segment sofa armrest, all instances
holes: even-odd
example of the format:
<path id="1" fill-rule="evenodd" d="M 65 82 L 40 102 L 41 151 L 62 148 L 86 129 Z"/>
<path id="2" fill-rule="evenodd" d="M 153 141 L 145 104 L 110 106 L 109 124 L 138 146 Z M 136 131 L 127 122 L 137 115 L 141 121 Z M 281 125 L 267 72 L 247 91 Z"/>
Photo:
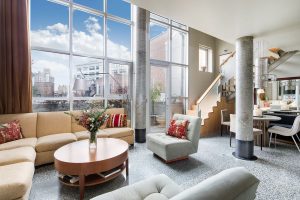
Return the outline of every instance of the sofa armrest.
<path id="1" fill-rule="evenodd" d="M 241 167 L 236 167 L 238 168 L 233 168 L 225 170 L 218 174 L 205 180 L 197 185 L 182 192 L 171 199 L 172 200 L 182 200 L 186 199 L 197 200 L 203 199 L 216 200 L 224 200 L 222 199 L 231 200 L 251 200 L 255 199 L 256 195 L 256 191 L 259 183 L 259 181 L 255 176 L 248 172 L 245 168 Z"/>

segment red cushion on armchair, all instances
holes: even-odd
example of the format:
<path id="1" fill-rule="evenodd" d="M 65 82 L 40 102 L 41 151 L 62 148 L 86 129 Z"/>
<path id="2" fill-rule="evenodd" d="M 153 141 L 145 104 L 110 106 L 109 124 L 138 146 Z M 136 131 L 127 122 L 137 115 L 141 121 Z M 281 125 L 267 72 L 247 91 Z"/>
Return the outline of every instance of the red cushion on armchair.
<path id="1" fill-rule="evenodd" d="M 170 122 L 169 129 L 168 127 L 167 135 L 168 135 L 179 138 L 184 139 L 188 138 L 187 137 L 187 131 L 189 123 L 189 121 L 187 120 L 173 120 L 173 118 Z"/>

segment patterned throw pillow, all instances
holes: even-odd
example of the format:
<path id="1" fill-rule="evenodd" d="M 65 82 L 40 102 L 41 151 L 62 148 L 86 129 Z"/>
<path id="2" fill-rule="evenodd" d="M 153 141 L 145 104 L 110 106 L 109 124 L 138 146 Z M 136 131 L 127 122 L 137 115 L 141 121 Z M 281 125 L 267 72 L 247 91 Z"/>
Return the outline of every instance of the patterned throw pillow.
<path id="1" fill-rule="evenodd" d="M 125 114 L 111 114 L 108 121 L 106 126 L 107 128 L 122 127 L 127 127 L 127 115 Z"/>
<path id="2" fill-rule="evenodd" d="M 14 121 L 3 124 L 0 125 L 0 144 L 1 144 L 12 141 L 17 140 L 23 138 L 22 134 L 21 133 L 21 128 L 18 120 L 14 120 Z"/>
<path id="3" fill-rule="evenodd" d="M 173 120 L 173 118 L 170 122 L 169 128 L 167 132 L 167 136 L 168 135 L 182 139 L 186 139 L 187 137 L 187 131 L 189 123 L 189 121 L 187 120 Z"/>

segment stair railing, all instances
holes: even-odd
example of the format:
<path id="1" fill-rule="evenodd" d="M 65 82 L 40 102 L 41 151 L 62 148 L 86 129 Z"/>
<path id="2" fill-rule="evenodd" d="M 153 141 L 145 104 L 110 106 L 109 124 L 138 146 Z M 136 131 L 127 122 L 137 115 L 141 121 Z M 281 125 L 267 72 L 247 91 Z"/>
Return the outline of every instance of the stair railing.
<path id="1" fill-rule="evenodd" d="M 218 97 L 220 97 L 221 91 L 220 87 L 222 75 L 220 74 L 218 74 L 218 75 L 207 89 L 197 101 L 196 103 L 197 107 L 197 115 L 203 119 L 203 116 L 201 116 L 201 114 L 204 115 L 206 113 L 204 112 L 203 111 L 203 109 L 201 105 L 204 99 L 215 99 Z M 233 58 L 236 52 L 234 51 L 219 65 L 219 69 L 220 68 L 227 63 L 229 59 Z M 202 109 L 202 112 L 199 111 L 201 111 Z"/>

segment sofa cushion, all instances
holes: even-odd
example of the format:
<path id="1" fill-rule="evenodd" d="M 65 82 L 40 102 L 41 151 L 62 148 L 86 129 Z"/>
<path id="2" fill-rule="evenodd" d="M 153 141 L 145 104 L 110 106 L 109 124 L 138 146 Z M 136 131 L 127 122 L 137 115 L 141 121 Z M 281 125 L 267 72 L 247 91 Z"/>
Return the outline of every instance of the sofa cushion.
<path id="1" fill-rule="evenodd" d="M 36 137 L 37 119 L 37 113 L 24 113 L 20 114 L 12 114 L 0 115 L 0 124 L 9 122 L 14 120 L 18 120 L 20 123 L 22 134 L 25 138 L 27 138 Z"/>
<path id="2" fill-rule="evenodd" d="M 77 140 L 80 140 L 89 139 L 89 134 L 91 134 L 87 131 L 82 131 L 78 132 L 75 132 L 74 135 L 76 136 Z M 102 130 L 98 130 L 97 133 L 97 137 L 99 138 L 103 137 L 107 137 L 107 133 Z"/>
<path id="3" fill-rule="evenodd" d="M 13 141 L 6 143 L 0 145 L 0 151 L 3 150 L 11 149 L 21 147 L 29 146 L 35 148 L 37 142 L 37 138 L 24 138 L 22 139 L 21 139 Z"/>
<path id="4" fill-rule="evenodd" d="M 7 122 L 9 123 L 0 124 L 0 144 L 1 144 L 12 141 L 20 139 L 23 137 L 21 133 L 21 128 L 18 120 L 13 120 L 15 121 Z"/>
<path id="5" fill-rule="evenodd" d="M 38 138 L 36 146 L 36 151 L 39 152 L 51 151 L 56 150 L 62 146 L 69 143 L 73 142 L 77 140 L 75 135 L 71 133 L 61 133 L 59 134 L 54 134 L 45 136 Z"/>
<path id="6" fill-rule="evenodd" d="M 53 134 L 64 133 L 71 133 L 71 116 L 62 112 L 40 112 L 39 114 L 38 112 L 37 127 L 37 136 L 38 138 L 44 136 Z"/>
<path id="7" fill-rule="evenodd" d="M 165 175 L 161 174 L 133 184 L 119 189 L 99 196 L 92 199 L 93 200 L 120 200 L 118 199 L 127 200 L 161 200 L 168 199 L 174 196 L 183 190 L 181 190 L 181 189 L 175 182 Z"/>
<path id="8" fill-rule="evenodd" d="M 107 137 L 118 138 L 122 137 L 131 136 L 134 134 L 134 130 L 131 128 L 125 127 L 121 127 L 123 128 L 107 128 L 102 130 L 107 134 Z"/>
<path id="9" fill-rule="evenodd" d="M 6 165 L 23 162 L 32 162 L 34 163 L 36 155 L 34 148 L 28 146 L 26 147 L 21 147 L 13 149 L 6 150 L 0 151 L 0 166 Z"/>
<path id="10" fill-rule="evenodd" d="M 174 137 L 169 136 L 164 133 L 150 133 L 152 134 L 147 134 L 147 148 L 157 155 L 164 159 L 168 161 L 171 160 L 181 157 L 186 156 L 192 153 L 193 153 L 197 152 L 195 151 L 191 141 Z"/>
<path id="11" fill-rule="evenodd" d="M 168 199 L 165 195 L 158 193 L 154 193 L 149 195 L 143 200 L 169 200 L 169 197 Z"/>
<path id="12" fill-rule="evenodd" d="M 23 162 L 19 163 L 9 165 L 1 166 L 0 167 L 0 199 L 6 200 L 13 199 L 18 199 L 22 197 L 27 193 L 31 186 L 34 172 L 34 164 L 31 162 Z"/>

